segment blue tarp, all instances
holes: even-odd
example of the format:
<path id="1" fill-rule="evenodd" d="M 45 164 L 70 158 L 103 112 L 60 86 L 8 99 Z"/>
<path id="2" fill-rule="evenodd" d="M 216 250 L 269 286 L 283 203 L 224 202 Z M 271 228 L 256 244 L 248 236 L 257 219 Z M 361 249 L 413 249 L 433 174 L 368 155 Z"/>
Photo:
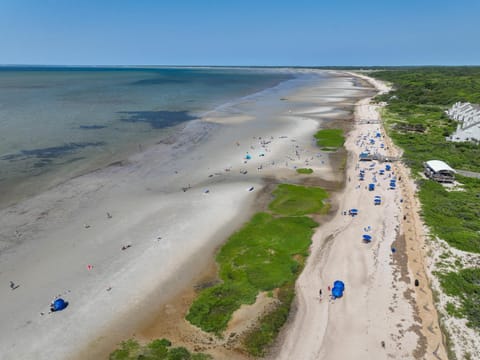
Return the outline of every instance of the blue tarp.
<path id="1" fill-rule="evenodd" d="M 55 300 L 52 305 L 52 310 L 55 311 L 60 311 L 66 308 L 68 304 L 68 302 L 67 302 L 61 298 L 59 298 Z"/>

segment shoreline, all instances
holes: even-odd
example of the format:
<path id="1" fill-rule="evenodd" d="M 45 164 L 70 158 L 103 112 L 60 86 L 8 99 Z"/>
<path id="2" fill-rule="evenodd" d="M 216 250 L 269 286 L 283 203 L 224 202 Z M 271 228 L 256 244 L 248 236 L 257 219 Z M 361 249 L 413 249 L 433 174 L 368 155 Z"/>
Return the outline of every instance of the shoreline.
<path id="1" fill-rule="evenodd" d="M 1 309 L 7 328 L 0 329 L 5 358 L 68 358 L 90 346 L 91 353 L 105 353 L 105 346 L 131 336 L 137 324 L 150 317 L 164 301 L 175 293 L 174 286 L 164 287 L 169 281 L 179 288 L 186 286 L 197 275 L 200 265 L 189 261 L 208 251 L 212 252 L 226 237 L 226 229 L 238 228 L 254 208 L 256 195 L 264 186 L 264 177 L 277 176 L 281 178 L 295 173 L 294 166 L 302 166 L 309 156 L 315 158 L 317 171 L 328 179 L 331 166 L 326 156 L 318 153 L 311 138 L 323 118 L 330 119 L 329 109 L 347 102 L 364 90 L 354 88 L 346 76 L 332 76 L 322 83 L 301 84 L 304 90 L 309 85 L 317 95 L 312 98 L 282 101 L 282 93 L 263 94 L 256 101 L 239 104 L 235 110 L 263 120 L 220 126 L 216 131 L 200 135 L 194 131 L 184 138 L 185 146 L 161 144 L 130 158 L 127 162 L 72 179 L 53 189 L 1 211 L 2 279 L 15 281 L 20 287 L 3 298 Z M 70 306 L 64 313 L 39 315 L 47 308 L 52 295 L 64 295 Z M 259 148 L 259 136 L 272 143 Z M 256 155 L 244 165 L 246 151 Z M 112 325 L 126 325 L 111 333 Z M 284 95 L 293 97 L 299 86 Z M 132 247 L 125 251 L 119 249 L 127 243 Z M 326 97 L 333 92 L 337 94 L 335 99 Z M 245 176 L 239 172 L 242 168 L 249 171 Z M 256 188 L 252 195 L 247 190 L 252 186 Z M 300 150 L 301 158 L 296 158 L 295 151 Z M 260 151 L 265 153 L 265 158 L 259 157 Z M 211 125 L 199 122 L 202 127 Z"/>
<path id="2" fill-rule="evenodd" d="M 274 81 L 268 85 L 245 92 L 230 95 L 230 97 L 221 101 L 206 102 L 202 109 L 197 109 L 187 112 L 195 119 L 168 126 L 160 130 L 152 128 L 156 135 L 133 139 L 124 144 L 114 143 L 110 144 L 111 139 L 107 137 L 107 142 L 102 144 L 103 138 L 96 143 L 92 141 L 92 146 L 100 146 L 96 153 L 78 153 L 77 157 L 69 158 L 67 153 L 60 164 L 47 167 L 45 172 L 41 166 L 33 172 L 35 166 L 28 165 L 25 172 L 28 176 L 17 173 L 13 177 L 7 172 L 7 176 L 2 179 L 2 183 L 4 190 L 0 197 L 0 209 L 4 209 L 54 188 L 73 179 L 95 172 L 100 171 L 114 164 L 128 162 L 130 158 L 140 155 L 149 149 L 161 143 L 168 144 L 183 136 L 182 131 L 193 122 L 198 121 L 204 122 L 209 113 L 217 113 L 222 109 L 231 109 L 245 101 L 255 101 L 255 98 L 271 92 L 284 91 L 290 89 L 291 83 L 316 72 L 307 70 L 297 71 L 286 68 L 279 68 L 258 70 L 246 67 L 245 70 L 282 74 L 290 78 Z M 0 161 L 6 161 L 2 157 L 16 156 L 22 152 L 4 152 L 0 156 Z M 58 147 L 71 145 L 66 139 L 63 144 L 53 145 L 39 150 L 54 149 Z M 110 119 L 114 122 L 111 126 L 111 131 L 121 131 L 117 129 L 120 119 Z M 135 66 L 131 68 L 116 68 L 116 70 L 134 70 Z M 25 152 L 36 151 L 26 147 Z M 146 68 L 138 68 L 143 72 Z M 139 124 L 137 128 L 141 128 L 143 124 Z M 73 145 L 78 144 L 72 139 Z M 183 67 L 192 69 L 196 67 Z M 141 130 L 135 130 L 140 134 Z M 109 128 L 110 124 L 104 126 Z M 147 126 L 144 131 L 148 131 Z"/>

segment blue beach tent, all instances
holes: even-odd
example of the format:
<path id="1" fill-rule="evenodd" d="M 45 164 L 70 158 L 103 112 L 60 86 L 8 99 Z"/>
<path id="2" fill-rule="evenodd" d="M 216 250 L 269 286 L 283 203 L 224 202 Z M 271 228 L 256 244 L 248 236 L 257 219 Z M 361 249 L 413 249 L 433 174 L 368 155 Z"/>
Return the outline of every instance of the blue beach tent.
<path id="1" fill-rule="evenodd" d="M 364 234 L 363 237 L 363 241 L 366 242 L 371 242 L 372 238 L 370 235 L 366 234 Z"/>
<path id="2" fill-rule="evenodd" d="M 68 306 L 68 302 L 67 302 L 63 299 L 62 298 L 58 298 L 53 302 L 51 307 L 52 309 L 52 311 L 60 311 L 64 309 Z"/>
<path id="3" fill-rule="evenodd" d="M 338 280 L 334 282 L 334 285 L 331 291 L 332 296 L 334 299 L 342 297 L 344 292 L 345 286 L 343 282 L 339 280 Z"/>
<path id="4" fill-rule="evenodd" d="M 344 282 L 340 281 L 341 280 L 336 280 L 333 285 L 335 286 L 333 287 L 337 287 L 339 288 L 343 291 L 345 287 Z"/>
<path id="5" fill-rule="evenodd" d="M 374 191 L 375 189 L 375 185 L 376 184 L 370 183 L 368 187 L 369 192 L 370 191 Z"/>
<path id="6" fill-rule="evenodd" d="M 349 215 L 354 216 L 358 215 L 358 210 L 356 209 L 350 209 L 349 211 Z"/>
<path id="7" fill-rule="evenodd" d="M 334 287 L 332 290 L 332 295 L 334 299 L 337 298 L 339 298 L 343 296 L 343 291 L 341 289 Z"/>
<path id="8" fill-rule="evenodd" d="M 390 171 L 391 169 L 391 165 L 387 164 L 385 167 L 386 172 L 387 171 Z"/>

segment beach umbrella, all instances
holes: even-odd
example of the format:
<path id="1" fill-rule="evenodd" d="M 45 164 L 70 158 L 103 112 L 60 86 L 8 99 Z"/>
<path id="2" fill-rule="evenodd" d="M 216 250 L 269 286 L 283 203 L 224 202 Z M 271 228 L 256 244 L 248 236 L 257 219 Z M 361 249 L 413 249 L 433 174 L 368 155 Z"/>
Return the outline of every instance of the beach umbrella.
<path id="1" fill-rule="evenodd" d="M 67 302 L 63 299 L 62 298 L 58 298 L 57 300 L 56 298 L 52 304 L 52 311 L 60 311 L 64 309 L 68 306 L 68 302 Z"/>
<path id="2" fill-rule="evenodd" d="M 370 235 L 366 234 L 363 235 L 363 240 L 366 242 L 371 242 L 372 238 Z"/>
<path id="3" fill-rule="evenodd" d="M 250 160 L 251 159 L 251 155 L 249 154 L 248 153 L 245 157 L 245 159 Z"/>

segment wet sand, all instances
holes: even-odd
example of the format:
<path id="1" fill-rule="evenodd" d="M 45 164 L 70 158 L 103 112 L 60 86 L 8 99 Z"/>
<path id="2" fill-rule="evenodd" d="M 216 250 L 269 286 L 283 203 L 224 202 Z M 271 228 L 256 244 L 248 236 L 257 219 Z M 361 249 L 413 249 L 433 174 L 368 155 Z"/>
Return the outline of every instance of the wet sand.
<path id="1" fill-rule="evenodd" d="M 328 156 L 316 149 L 312 136 L 322 122 L 347 115 L 349 111 L 336 109 L 349 106 L 366 91 L 355 87 L 350 75 L 331 75 L 328 80 L 298 80 L 297 85 L 262 93 L 210 115 L 216 121 L 196 120 L 189 123 L 178 137 L 152 147 L 122 162 L 70 180 L 36 196 L 2 210 L 0 214 L 0 269 L 1 283 L 0 312 L 3 320 L 0 326 L 0 345 L 4 359 L 35 359 L 102 358 L 120 341 L 132 336 L 158 315 L 158 311 L 198 279 L 198 274 L 208 272 L 215 249 L 236 229 L 250 217 L 257 205 L 257 194 L 266 186 L 265 178 L 295 175 L 295 166 L 308 166 L 327 181 L 336 179 Z M 49 303 L 58 294 L 70 303 L 65 311 L 49 314 Z M 9 287 L 9 280 L 20 286 L 13 291 Z M 229 115 L 236 117 L 232 125 L 228 121 Z M 251 155 L 250 161 L 245 159 L 247 153 Z"/>

